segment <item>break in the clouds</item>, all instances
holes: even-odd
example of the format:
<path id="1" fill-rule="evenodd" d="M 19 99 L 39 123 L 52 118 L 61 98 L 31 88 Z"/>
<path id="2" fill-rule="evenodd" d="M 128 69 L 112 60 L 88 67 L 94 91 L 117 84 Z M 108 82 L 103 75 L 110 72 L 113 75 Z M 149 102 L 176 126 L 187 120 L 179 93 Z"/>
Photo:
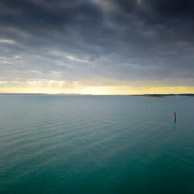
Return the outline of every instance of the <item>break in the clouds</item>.
<path id="1" fill-rule="evenodd" d="M 172 86 L 194 86 L 194 2 L 190 0 L 0 0 L 0 80 L 6 82 L 23 82 L 47 80 L 64 81 L 70 83 L 96 80 L 103 85 L 99 80 L 117 80 L 123 83 L 145 82 L 154 83 L 168 84 Z M 112 85 L 111 81 L 109 81 L 106 85 Z"/>

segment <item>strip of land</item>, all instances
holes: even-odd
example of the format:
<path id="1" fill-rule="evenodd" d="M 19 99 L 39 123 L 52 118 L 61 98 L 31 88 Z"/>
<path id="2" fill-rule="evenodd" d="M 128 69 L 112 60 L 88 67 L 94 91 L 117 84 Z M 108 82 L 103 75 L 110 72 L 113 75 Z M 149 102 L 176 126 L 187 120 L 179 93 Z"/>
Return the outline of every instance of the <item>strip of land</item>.
<path id="1" fill-rule="evenodd" d="M 38 93 L 0 93 L 0 95 L 54 95 L 69 96 L 138 96 L 153 97 L 157 97 L 155 98 L 160 97 L 175 96 L 185 96 L 194 97 L 194 94 L 150 94 L 134 95 L 100 95 L 84 94 L 62 94 L 64 93 L 58 94 L 54 94 Z"/>

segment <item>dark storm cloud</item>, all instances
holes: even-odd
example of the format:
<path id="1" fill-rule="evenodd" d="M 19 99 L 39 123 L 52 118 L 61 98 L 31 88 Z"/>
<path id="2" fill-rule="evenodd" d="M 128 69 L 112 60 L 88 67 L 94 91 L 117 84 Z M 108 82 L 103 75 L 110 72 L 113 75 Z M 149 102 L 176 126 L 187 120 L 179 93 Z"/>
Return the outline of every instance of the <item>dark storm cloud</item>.
<path id="1" fill-rule="evenodd" d="M 194 70 L 194 40 L 193 36 L 194 30 L 194 2 L 187 0 L 110 0 L 105 1 L 97 0 L 12 0 L 0 0 L 0 73 L 1 79 L 33 79 L 49 78 L 52 72 L 58 72 L 61 74 L 56 74 L 56 79 L 76 79 L 98 77 L 108 77 L 125 80 L 158 80 L 162 81 L 166 79 L 171 80 L 178 78 L 181 80 L 189 80 L 188 84 L 193 84 Z M 36 75 L 28 72 L 33 72 L 37 72 Z"/>
<path id="2" fill-rule="evenodd" d="M 122 9 L 129 13 L 133 12 L 134 10 L 138 8 L 138 2 L 135 0 L 127 1 L 129 0 L 121 0 L 123 1 L 119 0 L 115 0 L 115 3 Z"/>
<path id="3" fill-rule="evenodd" d="M 2 24 L 16 27 L 17 28 L 22 28 L 22 30 L 26 30 L 33 33 L 37 31 L 39 32 L 41 31 L 45 32 L 46 30 L 60 27 L 71 26 L 72 23 L 78 22 L 82 22 L 88 25 L 90 25 L 92 21 L 98 23 L 100 19 L 100 10 L 90 2 L 82 2 L 78 0 L 70 1 L 41 1 L 19 0 L 14 1 L 10 0 L 1 0 L 1 9 L 9 10 L 7 12 L 3 11 L 2 10 L 1 19 Z"/>
<path id="4" fill-rule="evenodd" d="M 194 6 L 194 2 L 190 0 L 171 0 L 167 1 L 159 0 L 156 1 L 152 0 L 144 0 L 144 1 L 147 5 L 149 7 L 154 11 L 157 12 L 163 16 L 168 17 L 187 17 L 189 18 L 194 16 L 194 9 L 193 11 Z"/>

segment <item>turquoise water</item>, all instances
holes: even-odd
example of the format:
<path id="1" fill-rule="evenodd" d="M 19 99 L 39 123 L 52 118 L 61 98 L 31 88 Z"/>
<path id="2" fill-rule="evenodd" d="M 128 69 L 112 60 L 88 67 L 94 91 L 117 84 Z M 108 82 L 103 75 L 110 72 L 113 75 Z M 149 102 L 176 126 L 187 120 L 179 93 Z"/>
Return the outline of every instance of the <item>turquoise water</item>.
<path id="1" fill-rule="evenodd" d="M 144 193 L 157 193 L 161 194 L 172 193 L 194 193 L 194 98 L 190 97 L 175 97 L 153 98 L 133 96 L 65 96 L 23 95 L 0 95 L 0 193 L 112 193 Z M 177 121 L 175 124 L 173 119 L 175 110 L 177 114 Z"/>

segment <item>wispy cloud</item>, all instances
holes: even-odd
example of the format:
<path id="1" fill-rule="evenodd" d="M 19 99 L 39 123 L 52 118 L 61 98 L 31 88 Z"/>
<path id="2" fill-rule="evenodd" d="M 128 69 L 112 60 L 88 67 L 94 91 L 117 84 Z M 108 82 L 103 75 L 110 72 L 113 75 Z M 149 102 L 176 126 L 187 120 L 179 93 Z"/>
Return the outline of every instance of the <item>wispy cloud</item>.
<path id="1" fill-rule="evenodd" d="M 12 44 L 16 44 L 17 43 L 13 40 L 5 39 L 0 39 L 0 43 Z"/>

